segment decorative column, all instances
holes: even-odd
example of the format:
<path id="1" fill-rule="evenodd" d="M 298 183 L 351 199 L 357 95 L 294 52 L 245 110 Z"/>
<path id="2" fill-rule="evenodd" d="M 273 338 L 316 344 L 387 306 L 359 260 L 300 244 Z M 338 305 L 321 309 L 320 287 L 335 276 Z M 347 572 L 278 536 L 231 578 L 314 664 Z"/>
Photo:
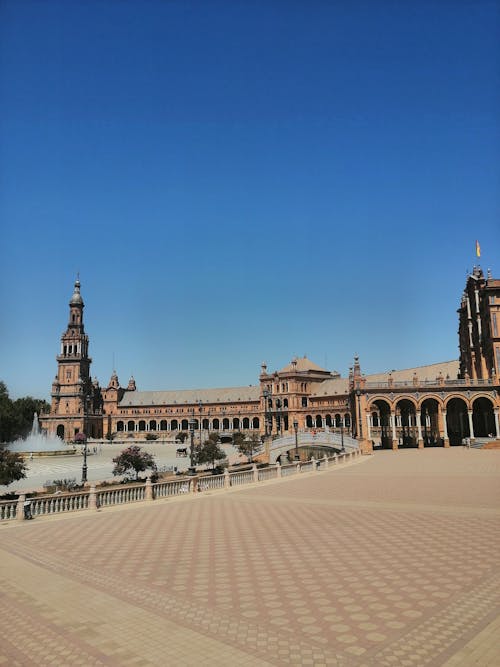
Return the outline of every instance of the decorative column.
<path id="1" fill-rule="evenodd" d="M 420 449 L 424 448 L 424 444 L 422 436 L 421 423 L 421 412 L 417 410 L 416 415 L 416 419 L 418 431 L 418 448 Z"/>
<path id="2" fill-rule="evenodd" d="M 475 439 L 474 433 L 473 422 L 473 411 L 471 410 L 468 411 L 468 415 L 469 427 L 471 441 Z"/>
<path id="3" fill-rule="evenodd" d="M 450 445 L 448 436 L 447 425 L 447 411 L 443 408 L 441 415 L 442 413 L 443 425 L 444 445 L 444 447 L 449 447 Z"/>
<path id="4" fill-rule="evenodd" d="M 16 520 L 20 521 L 24 520 L 24 503 L 26 500 L 26 495 L 24 494 L 20 494 L 18 498 L 18 500 L 16 510 Z"/>
<path id="5" fill-rule="evenodd" d="M 499 418 L 499 410 L 497 409 L 494 410 L 494 414 L 496 433 L 496 437 L 498 438 L 500 437 Z"/>
<path id="6" fill-rule="evenodd" d="M 368 440 L 371 440 L 371 415 L 369 414 L 366 415 L 367 425 L 367 434 Z"/>
<path id="7" fill-rule="evenodd" d="M 151 476 L 149 473 L 146 478 L 145 491 L 145 500 L 149 501 L 153 500 L 153 490 L 152 485 Z"/>
<path id="8" fill-rule="evenodd" d="M 97 510 L 97 502 L 96 489 L 95 485 L 91 485 L 89 490 L 88 507 L 89 510 Z"/>
<path id="9" fill-rule="evenodd" d="M 395 413 L 391 410 L 390 417 L 390 421 L 392 429 L 392 447 L 394 451 L 398 450 L 398 444 L 396 434 L 396 417 Z"/>

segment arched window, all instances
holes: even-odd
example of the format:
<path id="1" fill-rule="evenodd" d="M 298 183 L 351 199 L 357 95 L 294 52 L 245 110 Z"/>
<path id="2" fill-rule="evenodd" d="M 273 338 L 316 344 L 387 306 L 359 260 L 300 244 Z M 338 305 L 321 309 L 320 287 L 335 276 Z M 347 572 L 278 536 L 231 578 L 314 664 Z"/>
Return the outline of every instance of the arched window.
<path id="1" fill-rule="evenodd" d="M 222 426 L 223 430 L 229 430 L 229 420 L 228 418 L 224 418 L 222 424 Z"/>
<path id="2" fill-rule="evenodd" d="M 167 430 L 167 421 L 165 420 L 161 420 L 160 425 L 160 430 L 165 431 Z"/>
<path id="3" fill-rule="evenodd" d="M 64 425 L 60 424 L 61 425 L 58 425 L 56 430 L 56 434 L 59 438 L 64 439 Z"/>
<path id="4" fill-rule="evenodd" d="M 344 424 L 346 428 L 350 428 L 351 424 L 351 417 L 349 413 L 346 413 L 344 416 Z"/>
<path id="5" fill-rule="evenodd" d="M 316 419 L 315 420 L 317 429 L 322 427 L 322 419 L 321 415 L 316 415 Z"/>
<path id="6" fill-rule="evenodd" d="M 255 429 L 259 429 L 260 425 L 260 422 L 258 417 L 254 417 L 252 422 L 254 430 Z"/>
<path id="7" fill-rule="evenodd" d="M 189 424 L 188 425 L 188 420 L 184 419 L 181 423 L 181 429 L 184 430 L 188 430 Z"/>
<path id="8" fill-rule="evenodd" d="M 243 417 L 243 429 L 249 429 L 250 427 L 250 422 L 249 418 L 245 417 L 244 419 Z"/>
<path id="9" fill-rule="evenodd" d="M 283 406 L 284 408 L 288 408 L 288 399 L 284 399 L 283 402 Z"/>
<path id="10" fill-rule="evenodd" d="M 171 423 L 171 431 L 178 430 L 178 422 L 175 418 Z"/>
<path id="11" fill-rule="evenodd" d="M 311 415 L 307 415 L 306 418 L 306 427 L 311 428 L 313 427 L 313 420 Z"/>
<path id="12" fill-rule="evenodd" d="M 124 430 L 124 422 L 122 421 L 118 421 L 117 424 L 117 431 L 119 432 L 123 432 Z"/>
<path id="13" fill-rule="evenodd" d="M 132 431 L 132 433 L 135 429 L 135 425 L 134 421 L 128 421 L 127 427 L 127 431 Z"/>
<path id="14" fill-rule="evenodd" d="M 240 427 L 240 422 L 239 418 L 234 418 L 233 421 L 233 428 L 234 430 L 238 430 Z"/>
<path id="15" fill-rule="evenodd" d="M 342 424 L 342 419 L 340 414 L 336 414 L 335 417 L 335 424 L 336 428 L 340 428 Z"/>
<path id="16" fill-rule="evenodd" d="M 149 430 L 152 431 L 156 431 L 157 429 L 157 424 L 156 420 L 151 420 L 149 424 Z"/>
<path id="17" fill-rule="evenodd" d="M 330 414 L 327 414 L 326 417 L 326 426 L 331 427 L 332 425 L 332 418 Z"/>
<path id="18" fill-rule="evenodd" d="M 205 430 L 209 430 L 209 420 L 205 418 L 205 419 L 202 420 L 202 429 Z"/>
<path id="19" fill-rule="evenodd" d="M 140 431 L 145 431 L 146 429 L 146 424 L 144 420 L 140 420 L 139 422 L 138 429 Z"/>
<path id="20" fill-rule="evenodd" d="M 220 426 L 220 424 L 219 419 L 215 418 L 214 420 L 213 418 L 213 426 L 212 426 L 215 431 L 219 430 Z"/>

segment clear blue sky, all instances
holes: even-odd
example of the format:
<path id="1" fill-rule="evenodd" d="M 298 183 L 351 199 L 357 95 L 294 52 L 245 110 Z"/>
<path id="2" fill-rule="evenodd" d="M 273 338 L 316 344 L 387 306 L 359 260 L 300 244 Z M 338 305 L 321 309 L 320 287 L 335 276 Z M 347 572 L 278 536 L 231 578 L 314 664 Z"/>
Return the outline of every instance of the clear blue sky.
<path id="1" fill-rule="evenodd" d="M 359 354 L 364 372 L 378 372 L 458 358 L 456 312 L 467 272 L 475 264 L 474 239 L 481 240 L 481 266 L 500 278 L 500 13 L 498 1 L 367 1 L 124 1 L 36 2 L 4 0 L 0 2 L 0 208 L 2 250 L 0 268 L 0 375 L 14 397 L 30 394 L 48 399 L 76 272 L 80 272 L 94 376 L 107 385 L 114 364 L 123 385 L 133 373 L 139 389 L 175 389 L 256 384 L 262 360 L 274 371 L 301 354 L 346 375 L 354 354 Z"/>

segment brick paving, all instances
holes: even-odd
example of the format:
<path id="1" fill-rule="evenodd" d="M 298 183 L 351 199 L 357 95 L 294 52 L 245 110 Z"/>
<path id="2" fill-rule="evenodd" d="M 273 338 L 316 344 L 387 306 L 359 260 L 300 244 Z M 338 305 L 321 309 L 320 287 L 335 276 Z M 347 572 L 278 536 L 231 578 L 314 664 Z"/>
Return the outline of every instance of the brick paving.
<path id="1" fill-rule="evenodd" d="M 199 665 L 285 665 L 396 666 L 497 667 L 500 663 L 500 573 L 495 563 L 500 546 L 500 451 L 450 450 L 380 452 L 347 466 L 238 489 L 89 512 L 0 525 L 0 620 L 1 624 L 0 665 Z"/>

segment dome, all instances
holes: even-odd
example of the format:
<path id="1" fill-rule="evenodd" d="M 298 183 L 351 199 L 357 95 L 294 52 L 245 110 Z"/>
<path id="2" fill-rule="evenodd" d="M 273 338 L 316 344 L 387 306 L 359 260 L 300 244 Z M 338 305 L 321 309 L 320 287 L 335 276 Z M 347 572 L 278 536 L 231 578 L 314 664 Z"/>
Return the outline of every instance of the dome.
<path id="1" fill-rule="evenodd" d="M 80 293 L 80 281 L 76 279 L 74 287 L 74 291 L 70 301 L 70 306 L 78 305 L 79 306 L 83 306 L 83 300 Z"/>

